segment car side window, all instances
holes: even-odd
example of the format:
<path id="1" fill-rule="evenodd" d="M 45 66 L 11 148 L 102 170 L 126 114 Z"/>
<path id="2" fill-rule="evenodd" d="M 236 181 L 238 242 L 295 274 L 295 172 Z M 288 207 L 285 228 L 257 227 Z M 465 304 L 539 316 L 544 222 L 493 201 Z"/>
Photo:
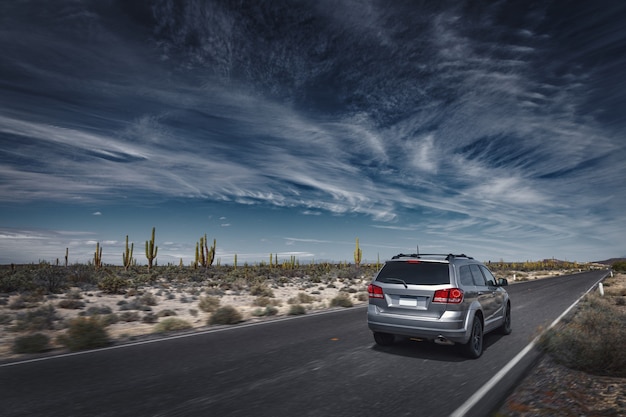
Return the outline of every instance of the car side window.
<path id="1" fill-rule="evenodd" d="M 492 286 L 496 286 L 496 282 L 497 282 L 495 278 L 491 272 L 485 266 L 481 265 L 480 268 L 487 280 L 487 285 Z"/>
<path id="2" fill-rule="evenodd" d="M 464 265 L 459 268 L 460 281 L 463 286 L 473 286 L 475 285 L 473 281 L 472 274 L 468 265 Z"/>
<path id="3" fill-rule="evenodd" d="M 471 264 L 470 267 L 474 283 L 477 286 L 486 286 L 487 284 L 485 278 L 481 272 L 480 268 L 475 264 Z"/>

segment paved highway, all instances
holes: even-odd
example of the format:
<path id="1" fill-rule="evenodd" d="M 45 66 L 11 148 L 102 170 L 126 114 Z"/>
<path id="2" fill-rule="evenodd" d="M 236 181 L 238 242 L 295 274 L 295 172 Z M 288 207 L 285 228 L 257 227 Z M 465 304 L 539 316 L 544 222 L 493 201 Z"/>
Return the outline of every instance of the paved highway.
<path id="1" fill-rule="evenodd" d="M 390 347 L 380 348 L 375 345 L 366 324 L 366 309 L 360 307 L 211 330 L 204 333 L 26 362 L 0 364 L 0 415 L 5 417 L 26 416 L 68 417 L 105 416 L 371 416 L 448 416 L 468 400 L 535 337 L 540 329 L 548 326 L 577 299 L 605 275 L 607 271 L 595 271 L 508 286 L 512 302 L 513 333 L 507 336 L 486 335 L 484 356 L 476 360 L 464 359 L 455 348 L 406 340 Z M 497 403 L 516 375 L 498 382 L 499 389 L 492 390 L 468 415 L 485 415 L 479 404 Z"/>

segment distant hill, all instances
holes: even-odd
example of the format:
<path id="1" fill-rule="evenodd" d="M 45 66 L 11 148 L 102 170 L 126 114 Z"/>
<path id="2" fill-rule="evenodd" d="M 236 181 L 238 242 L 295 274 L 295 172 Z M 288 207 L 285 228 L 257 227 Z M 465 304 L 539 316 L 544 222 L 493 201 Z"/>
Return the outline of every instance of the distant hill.
<path id="1" fill-rule="evenodd" d="M 607 265 L 612 265 L 617 262 L 624 262 L 626 261 L 626 257 L 621 257 L 623 258 L 611 258 L 606 260 L 600 261 L 595 261 L 594 263 L 602 264 Z"/>

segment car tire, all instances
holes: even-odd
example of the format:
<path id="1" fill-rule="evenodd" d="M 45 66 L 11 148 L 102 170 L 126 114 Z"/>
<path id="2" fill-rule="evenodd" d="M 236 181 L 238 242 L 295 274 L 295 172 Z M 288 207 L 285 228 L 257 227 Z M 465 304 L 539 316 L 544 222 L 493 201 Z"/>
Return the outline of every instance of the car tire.
<path id="1" fill-rule="evenodd" d="M 481 321 L 480 316 L 476 315 L 473 320 L 471 333 L 470 338 L 466 344 L 462 345 L 464 355 L 469 358 L 474 359 L 478 358 L 482 355 L 483 349 L 483 341 L 484 337 L 482 319 Z"/>
<path id="2" fill-rule="evenodd" d="M 500 334 L 507 335 L 511 333 L 512 332 L 511 321 L 511 308 L 510 303 L 507 303 L 507 305 L 505 309 L 505 314 L 504 321 L 501 327 L 498 329 Z"/>
<path id="3" fill-rule="evenodd" d="M 395 340 L 395 336 L 393 334 L 378 332 L 374 332 L 373 334 L 375 342 L 379 345 L 382 346 L 388 346 L 393 344 Z"/>

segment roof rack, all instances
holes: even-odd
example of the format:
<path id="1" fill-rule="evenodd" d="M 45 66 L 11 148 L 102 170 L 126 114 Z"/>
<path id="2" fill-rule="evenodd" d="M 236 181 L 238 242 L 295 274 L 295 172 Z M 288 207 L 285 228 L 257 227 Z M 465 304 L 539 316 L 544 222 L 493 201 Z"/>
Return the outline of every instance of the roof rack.
<path id="1" fill-rule="evenodd" d="M 461 258 L 474 259 L 464 254 L 451 254 L 453 253 L 445 254 L 440 254 L 435 253 L 429 254 L 404 254 L 400 253 L 400 254 L 393 256 L 392 259 L 397 259 L 405 257 L 418 258 L 433 256 L 445 257 L 446 261 L 455 258 Z"/>

